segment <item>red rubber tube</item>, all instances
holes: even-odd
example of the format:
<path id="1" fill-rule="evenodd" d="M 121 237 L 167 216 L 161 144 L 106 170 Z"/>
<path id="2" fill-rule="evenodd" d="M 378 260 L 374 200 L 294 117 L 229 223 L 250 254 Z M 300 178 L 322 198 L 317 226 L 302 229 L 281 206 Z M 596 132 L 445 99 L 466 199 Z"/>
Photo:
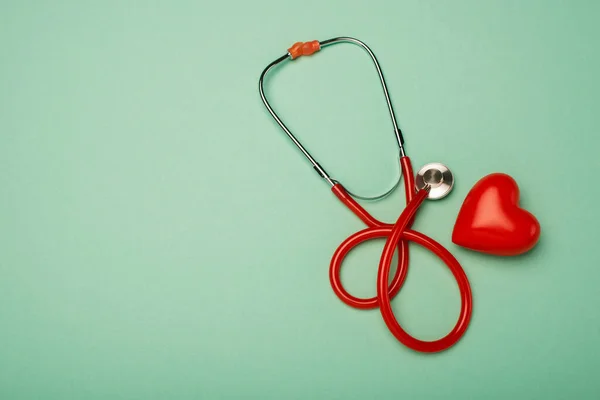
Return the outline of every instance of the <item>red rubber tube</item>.
<path id="1" fill-rule="evenodd" d="M 348 195 L 341 185 L 336 184 L 332 189 L 336 196 L 369 227 L 348 237 L 335 251 L 331 261 L 329 277 L 334 292 L 345 303 L 353 307 L 363 309 L 379 307 L 383 318 L 391 333 L 403 344 L 416 351 L 429 353 L 442 351 L 452 346 L 462 337 L 468 326 L 472 311 L 472 296 L 470 286 L 466 275 L 458 262 L 447 249 L 426 235 L 409 229 L 420 206 L 429 192 L 422 190 L 414 197 L 414 179 L 409 157 L 402 157 L 401 164 L 404 176 L 407 205 L 394 225 L 382 223 L 374 218 Z M 408 271 L 408 241 L 412 241 L 428 249 L 441 259 L 449 267 L 457 282 L 461 297 L 461 309 L 457 323 L 450 333 L 437 341 L 422 341 L 411 336 L 402 328 L 395 318 L 391 305 L 391 300 L 400 290 Z M 373 298 L 357 298 L 346 291 L 341 282 L 340 273 L 342 262 L 350 250 L 364 241 L 383 237 L 387 238 L 379 265 L 377 281 L 377 296 Z M 397 271 L 390 285 L 388 283 L 392 259 L 396 247 L 400 251 Z"/>
<path id="2" fill-rule="evenodd" d="M 345 240 L 334 253 L 330 268 L 330 282 L 334 291 L 343 302 L 354 308 L 365 309 L 377 308 L 379 304 L 377 297 L 365 298 L 358 298 L 347 292 L 341 283 L 340 274 L 342 262 L 349 251 L 360 243 L 369 239 L 389 236 L 393 225 L 381 222 L 373 217 L 345 191 L 342 185 L 338 183 L 332 189 L 335 195 L 360 219 L 369 227 L 356 233 Z M 408 242 L 399 240 L 397 246 L 399 253 L 398 265 L 394 276 L 389 286 L 389 293 L 392 298 L 399 292 L 407 275 L 409 262 Z M 401 160 L 402 169 L 405 177 L 405 191 L 407 203 L 413 198 L 414 178 L 409 158 L 404 156 Z"/>

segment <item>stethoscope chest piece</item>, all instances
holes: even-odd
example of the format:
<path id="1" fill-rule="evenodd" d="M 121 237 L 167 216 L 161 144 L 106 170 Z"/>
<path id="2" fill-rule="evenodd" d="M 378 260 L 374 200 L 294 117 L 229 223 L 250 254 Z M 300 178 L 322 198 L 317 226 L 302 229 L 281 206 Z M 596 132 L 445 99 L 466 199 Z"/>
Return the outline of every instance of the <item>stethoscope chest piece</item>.
<path id="1" fill-rule="evenodd" d="M 435 200 L 441 199 L 447 196 L 453 188 L 454 181 L 452 172 L 444 165 L 440 163 L 429 163 L 424 166 L 417 172 L 416 176 L 415 185 L 417 190 L 424 188 L 426 184 L 430 184 L 430 189 L 428 199 Z"/>

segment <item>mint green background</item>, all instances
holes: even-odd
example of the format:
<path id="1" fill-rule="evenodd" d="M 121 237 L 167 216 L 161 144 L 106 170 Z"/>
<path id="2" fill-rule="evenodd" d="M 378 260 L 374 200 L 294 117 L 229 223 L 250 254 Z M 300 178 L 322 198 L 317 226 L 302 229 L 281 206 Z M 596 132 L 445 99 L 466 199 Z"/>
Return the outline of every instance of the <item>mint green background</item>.
<path id="1" fill-rule="evenodd" d="M 598 246 L 600 55 L 600 3 L 593 1 L 404 1 L 204 2 L 1 1 L 0 6 L 0 399 L 400 399 L 597 399 L 600 395 L 600 276 Z M 380 58 L 415 167 L 438 160 L 450 165 L 457 179 L 454 193 L 442 202 L 427 203 L 414 226 L 448 246 L 462 263 L 472 283 L 475 305 L 471 327 L 456 347 L 437 355 L 414 354 L 390 336 L 377 310 L 357 311 L 344 306 L 328 287 L 328 262 L 337 244 L 363 225 L 340 205 L 266 113 L 256 90 L 260 70 L 296 40 L 323 39 L 346 34 L 366 40 Z M 371 194 L 392 183 L 396 172 L 396 148 L 377 78 L 367 57 L 355 47 L 342 44 L 271 74 L 266 88 L 277 109 L 332 176 L 358 192 Z M 538 216 L 543 232 L 538 248 L 521 258 L 500 258 L 471 253 L 452 244 L 449 237 L 459 207 L 470 187 L 483 176 L 499 170 L 513 175 L 522 189 L 522 204 Z M 407 284 L 393 305 L 403 326 L 419 337 L 433 340 L 451 329 L 460 305 L 454 280 L 433 255 L 411 245 L 411 268 Z M 351 253 L 342 275 L 345 283 L 358 296 L 374 295 L 380 240 Z M 400 190 L 383 202 L 365 205 L 378 217 L 392 222 L 405 204 Z"/>

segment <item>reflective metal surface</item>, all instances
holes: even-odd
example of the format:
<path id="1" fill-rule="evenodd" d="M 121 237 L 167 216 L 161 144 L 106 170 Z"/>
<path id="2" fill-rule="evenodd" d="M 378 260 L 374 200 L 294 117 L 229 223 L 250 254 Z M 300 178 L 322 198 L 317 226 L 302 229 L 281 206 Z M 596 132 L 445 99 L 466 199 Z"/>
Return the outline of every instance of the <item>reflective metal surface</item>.
<path id="1" fill-rule="evenodd" d="M 444 165 L 440 163 L 431 163 L 424 166 L 417 172 L 416 176 L 415 185 L 417 189 L 422 189 L 428 184 L 430 188 L 428 199 L 435 200 L 443 198 L 449 194 L 453 187 L 454 181 L 452 172 Z"/>

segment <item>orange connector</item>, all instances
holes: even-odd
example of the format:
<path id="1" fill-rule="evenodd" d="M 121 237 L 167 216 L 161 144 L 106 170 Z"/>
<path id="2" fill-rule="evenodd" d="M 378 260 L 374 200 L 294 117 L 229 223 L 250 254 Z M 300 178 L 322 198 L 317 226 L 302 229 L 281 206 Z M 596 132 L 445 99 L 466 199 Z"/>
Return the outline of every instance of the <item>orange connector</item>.
<path id="1" fill-rule="evenodd" d="M 318 40 L 315 40 L 307 42 L 298 42 L 293 44 L 288 50 L 289 53 L 292 59 L 302 56 L 307 56 L 311 55 L 320 50 L 320 44 Z"/>

